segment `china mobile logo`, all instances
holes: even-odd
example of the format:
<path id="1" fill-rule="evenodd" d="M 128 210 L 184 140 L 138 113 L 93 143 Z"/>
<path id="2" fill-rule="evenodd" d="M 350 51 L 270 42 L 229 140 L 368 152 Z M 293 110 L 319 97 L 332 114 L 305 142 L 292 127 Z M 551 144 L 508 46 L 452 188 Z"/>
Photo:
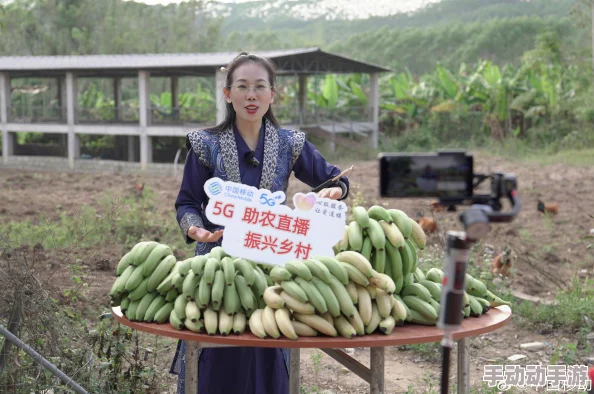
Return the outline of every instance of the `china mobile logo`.
<path id="1" fill-rule="evenodd" d="M 588 367 L 585 365 L 528 365 L 524 366 L 518 365 L 484 365 L 483 381 L 487 382 L 489 387 L 496 387 L 500 390 L 505 391 L 512 388 L 523 389 L 542 387 L 549 391 L 558 391 L 562 392 L 573 391 L 588 391 L 592 390 L 592 382 L 588 376 Z"/>

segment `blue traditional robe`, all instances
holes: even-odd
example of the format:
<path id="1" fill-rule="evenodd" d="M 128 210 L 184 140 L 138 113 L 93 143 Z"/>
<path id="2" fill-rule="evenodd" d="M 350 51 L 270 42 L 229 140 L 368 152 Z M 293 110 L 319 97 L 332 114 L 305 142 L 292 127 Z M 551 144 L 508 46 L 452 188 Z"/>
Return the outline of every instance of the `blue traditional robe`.
<path id="1" fill-rule="evenodd" d="M 182 233 L 188 244 L 195 241 L 187 236 L 188 229 L 193 226 L 205 228 L 212 232 L 223 227 L 211 223 L 203 213 L 209 201 L 203 187 L 207 179 L 214 177 L 269 190 L 286 192 L 290 175 L 293 171 L 297 178 L 312 188 L 339 174 L 340 169 L 327 163 L 318 150 L 306 139 L 303 132 L 277 128 L 265 118 L 254 155 L 259 164 L 255 167 L 246 158 L 251 151 L 236 128 L 217 133 L 206 130 L 191 132 L 187 137 L 188 150 L 181 187 L 175 203 L 177 217 Z M 199 374 L 198 381 L 200 394 L 283 394 L 288 393 L 289 354 L 287 349 L 242 347 L 200 349 L 199 356 Z M 170 372 L 178 375 L 178 394 L 184 394 L 185 368 L 185 341 L 179 341 Z M 196 242 L 195 255 L 208 254 L 212 248 L 222 243 L 222 238 L 213 243 Z M 347 177 L 342 177 L 337 183 L 343 190 L 341 200 L 347 197 L 349 182 Z"/>

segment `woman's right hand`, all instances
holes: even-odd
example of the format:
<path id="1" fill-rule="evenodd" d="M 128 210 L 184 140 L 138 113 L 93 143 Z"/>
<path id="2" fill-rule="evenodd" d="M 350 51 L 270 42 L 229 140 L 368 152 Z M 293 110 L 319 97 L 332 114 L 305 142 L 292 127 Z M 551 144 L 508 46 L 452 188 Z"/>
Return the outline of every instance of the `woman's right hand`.
<path id="1" fill-rule="evenodd" d="M 195 226 L 191 226 L 188 231 L 188 237 L 196 241 L 201 242 L 216 242 L 220 239 L 223 234 L 223 229 L 218 230 L 213 233 L 203 228 L 200 228 Z"/>

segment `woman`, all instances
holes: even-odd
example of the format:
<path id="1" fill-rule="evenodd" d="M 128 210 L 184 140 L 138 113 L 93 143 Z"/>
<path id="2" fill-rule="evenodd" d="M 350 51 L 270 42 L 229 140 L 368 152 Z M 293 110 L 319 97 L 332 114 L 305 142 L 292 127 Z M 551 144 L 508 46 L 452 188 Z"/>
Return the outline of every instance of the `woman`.
<path id="1" fill-rule="evenodd" d="M 224 90 L 226 105 L 226 119 L 212 129 L 192 132 L 188 135 L 186 143 L 189 151 L 185 165 L 182 183 L 175 205 L 178 220 L 182 233 L 188 244 L 196 241 L 195 255 L 207 254 L 214 246 L 221 245 L 222 228 L 209 222 L 203 212 L 209 200 L 203 188 L 207 179 L 214 177 L 269 190 L 286 192 L 291 171 L 301 181 L 312 187 L 316 186 L 341 172 L 339 168 L 330 165 L 301 132 L 280 128 L 270 107 L 274 100 L 276 75 L 273 63 L 267 59 L 252 54 L 240 53 L 225 70 L 227 74 Z M 200 394 L 284 394 L 288 392 L 288 349 L 249 348 L 223 348 L 203 349 L 199 354 L 199 374 L 198 381 Z M 185 367 L 185 343 L 180 340 L 170 373 L 178 374 L 178 393 L 184 393 Z M 349 181 L 343 176 L 336 184 L 319 192 L 318 196 L 338 200 L 347 198 Z"/>

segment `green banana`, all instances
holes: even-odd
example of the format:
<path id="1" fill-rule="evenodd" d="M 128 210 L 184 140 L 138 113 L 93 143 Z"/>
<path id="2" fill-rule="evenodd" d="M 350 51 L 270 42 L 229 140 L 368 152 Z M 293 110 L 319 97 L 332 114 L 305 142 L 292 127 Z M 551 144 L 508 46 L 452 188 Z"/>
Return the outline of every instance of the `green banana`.
<path id="1" fill-rule="evenodd" d="M 133 264 L 137 266 L 143 264 L 150 254 L 154 248 L 161 244 L 157 242 L 153 241 L 144 241 L 136 250 L 134 256 L 135 258 Z"/>
<path id="2" fill-rule="evenodd" d="M 342 264 L 335 259 L 325 256 L 311 256 L 315 259 L 319 261 L 327 267 L 330 273 L 334 276 L 344 285 L 348 284 L 349 280 L 348 273 Z"/>
<path id="3" fill-rule="evenodd" d="M 153 299 L 145 313 L 143 318 L 142 320 L 146 322 L 152 322 L 154 319 L 157 312 L 167 303 L 165 297 L 161 296 L 163 295 L 159 295 Z"/>
<path id="4" fill-rule="evenodd" d="M 182 294 L 179 294 L 174 303 L 174 309 L 178 318 L 183 321 L 186 317 L 186 313 L 185 311 L 187 303 L 188 302 L 186 297 Z"/>
<path id="5" fill-rule="evenodd" d="M 225 285 L 224 273 L 220 270 L 218 270 L 215 275 L 215 278 L 212 287 L 211 299 L 212 305 L 215 310 L 219 309 L 222 303 L 224 293 Z"/>
<path id="6" fill-rule="evenodd" d="M 410 253 L 412 258 L 412 272 L 416 271 L 418 267 L 418 256 L 416 248 L 413 242 L 409 239 L 407 239 L 406 242 L 408 244 Z"/>
<path id="7" fill-rule="evenodd" d="M 141 266 L 137 266 L 135 270 L 131 274 L 126 282 L 125 289 L 126 291 L 130 292 L 136 288 L 141 283 L 144 278 L 143 274 L 142 265 Z"/>
<path id="8" fill-rule="evenodd" d="M 357 221 L 351 221 L 348 226 L 348 240 L 351 250 L 357 251 L 361 251 L 363 244 L 363 235 L 362 230 L 360 226 Z"/>
<path id="9" fill-rule="evenodd" d="M 469 295 L 470 306 L 471 310 L 470 316 L 476 317 L 480 316 L 483 312 L 483 307 L 481 303 L 473 296 Z"/>
<path id="10" fill-rule="evenodd" d="M 404 296 L 403 295 L 402 299 L 407 306 L 408 306 L 411 311 L 413 310 L 421 314 L 429 319 L 437 320 L 438 316 L 437 312 L 435 310 L 431 305 L 431 304 L 416 296 L 412 295 Z"/>
<path id="11" fill-rule="evenodd" d="M 417 283 L 421 281 L 422 280 L 426 280 L 426 278 L 424 274 L 421 270 L 421 269 L 417 267 L 413 272 L 413 275 Z"/>
<path id="12" fill-rule="evenodd" d="M 300 260 L 293 259 L 289 261 L 285 264 L 285 269 L 291 273 L 295 277 L 300 277 L 308 281 L 312 279 L 312 274 L 308 267 Z"/>
<path id="13" fill-rule="evenodd" d="M 129 265 L 123 272 L 120 276 L 116 278 L 110 292 L 110 296 L 117 296 L 122 294 L 125 290 L 125 286 L 129 278 L 135 270 L 137 268 L 133 265 Z"/>
<path id="14" fill-rule="evenodd" d="M 442 284 L 444 275 L 443 271 L 438 268 L 433 267 L 428 270 L 425 275 L 427 280 L 429 280 L 436 283 Z"/>
<path id="15" fill-rule="evenodd" d="M 143 269 L 143 273 L 144 277 L 149 277 L 162 262 L 165 258 L 165 257 L 173 255 L 173 253 L 170 247 L 164 244 L 157 244 L 152 250 L 142 265 Z"/>
<path id="16" fill-rule="evenodd" d="M 255 289 L 257 292 L 258 297 L 262 297 L 264 293 L 264 292 L 268 286 L 265 274 L 261 268 L 257 266 L 254 270 L 255 274 L 255 282 L 254 280 Z"/>
<path id="17" fill-rule="evenodd" d="M 238 258 L 233 261 L 234 264 L 237 270 L 241 272 L 243 276 L 248 287 L 253 287 L 256 277 L 254 269 L 250 263 L 246 259 Z"/>
<path id="18" fill-rule="evenodd" d="M 402 271 L 405 278 L 406 280 L 406 275 L 410 274 L 414 271 L 412 270 L 414 262 L 412 254 L 410 250 L 410 246 L 406 243 L 405 243 L 404 247 L 398 250 L 401 256 L 402 264 Z"/>
<path id="19" fill-rule="evenodd" d="M 371 260 L 371 258 L 373 247 L 371 240 L 367 235 L 363 239 L 363 244 L 360 252 L 367 260 Z"/>
<path id="20" fill-rule="evenodd" d="M 188 299 L 192 299 L 196 288 L 201 280 L 201 276 L 196 275 L 193 271 L 189 271 L 187 276 L 184 278 L 182 286 L 182 294 Z"/>
<path id="21" fill-rule="evenodd" d="M 343 314 L 348 317 L 352 317 L 354 313 L 353 311 L 355 307 L 345 287 L 337 278 L 333 276 L 329 285 L 336 297 L 339 302 L 340 308 Z"/>
<path id="22" fill-rule="evenodd" d="M 352 209 L 352 215 L 354 220 L 358 223 L 360 227 L 364 230 L 368 229 L 369 225 L 369 216 L 366 209 L 361 206 L 357 206 Z"/>
<path id="23" fill-rule="evenodd" d="M 396 322 L 394 318 L 390 315 L 380 321 L 378 325 L 381 332 L 387 335 L 391 334 L 395 326 Z"/>
<path id="24" fill-rule="evenodd" d="M 474 296 L 476 297 L 473 297 L 481 304 L 482 308 L 482 312 L 485 313 L 491 308 L 491 305 L 489 301 L 483 298 Z M 122 304 L 124 300 L 123 298 L 122 302 Z"/>
<path id="25" fill-rule="evenodd" d="M 198 302 L 197 303 L 200 308 L 203 309 L 207 308 L 209 306 L 211 293 L 212 285 L 208 284 L 206 279 L 206 275 L 203 275 L 200 281 L 197 289 L 194 296 Z M 197 291 L 197 297 L 195 296 Z"/>
<path id="26" fill-rule="evenodd" d="M 194 322 L 187 319 L 184 322 L 184 326 L 189 330 L 197 333 L 201 333 L 205 331 L 204 323 L 202 320 L 198 320 Z"/>
<path id="27" fill-rule="evenodd" d="M 121 258 L 116 268 L 116 275 L 119 276 L 131 265 L 133 261 L 133 257 L 132 252 L 128 252 Z"/>
<path id="28" fill-rule="evenodd" d="M 150 278 L 144 278 L 140 284 L 133 290 L 128 294 L 128 298 L 131 300 L 138 300 L 145 296 L 144 295 L 148 293 L 148 282 Z"/>
<path id="29" fill-rule="evenodd" d="M 136 312 L 135 319 L 138 321 L 143 321 L 145 315 L 150 305 L 157 295 L 158 294 L 154 292 L 150 292 L 146 294 L 145 294 L 138 305 Z"/>
<path id="30" fill-rule="evenodd" d="M 185 327 L 182 320 L 177 314 L 174 307 L 174 310 L 170 312 L 169 320 L 172 327 L 176 329 L 181 330 Z"/>
<path id="31" fill-rule="evenodd" d="M 282 267 L 278 266 L 274 266 L 271 271 L 269 275 L 274 282 L 279 283 L 283 281 L 286 281 L 291 279 L 291 274 L 289 271 Z"/>
<path id="32" fill-rule="evenodd" d="M 313 258 L 309 258 L 311 259 L 303 260 L 303 262 L 308 268 L 311 272 L 314 277 L 321 279 L 324 283 L 329 284 L 331 274 L 327 267 L 322 263 L 320 261 Z"/>
<path id="33" fill-rule="evenodd" d="M 381 273 L 385 273 L 386 256 L 385 249 L 380 249 L 382 250 L 375 250 L 374 252 L 373 259 L 373 263 L 372 265 L 375 271 Z"/>
<path id="34" fill-rule="evenodd" d="M 129 321 L 137 321 L 136 317 L 136 313 L 141 300 L 133 300 L 135 301 L 131 301 L 125 313 L 125 315 Z"/>
<path id="35" fill-rule="evenodd" d="M 367 277 L 358 269 L 354 266 L 346 263 L 343 263 L 344 267 L 346 270 L 348 274 L 349 279 L 358 284 L 365 287 L 369 285 L 369 281 Z"/>
<path id="36" fill-rule="evenodd" d="M 155 290 L 164 279 L 168 276 L 170 272 L 173 268 L 176 263 L 176 259 L 174 255 L 168 255 L 159 264 L 151 275 L 147 287 L 149 291 Z"/>
<path id="37" fill-rule="evenodd" d="M 154 317 L 154 321 L 160 324 L 167 322 L 172 312 L 174 307 L 173 303 L 166 303 L 157 311 Z"/>
<path id="38" fill-rule="evenodd" d="M 382 220 L 378 221 L 389 243 L 398 248 L 402 247 L 404 245 L 405 239 L 398 227 L 393 223 L 390 224 Z"/>
<path id="39" fill-rule="evenodd" d="M 341 314 L 339 301 L 329 285 L 327 284 L 319 278 L 314 276 L 311 281 L 317 289 L 324 299 L 327 307 L 327 311 L 334 317 L 335 317 Z"/>
<path id="40" fill-rule="evenodd" d="M 429 302 L 429 303 L 435 310 L 438 315 L 439 315 L 441 307 L 439 302 L 438 302 L 432 298 Z"/>
<path id="41" fill-rule="evenodd" d="M 407 320 L 408 321 L 412 323 L 417 324 L 431 326 L 435 326 L 437 320 L 432 318 L 429 318 L 413 309 L 409 309 Z"/>
<path id="42" fill-rule="evenodd" d="M 303 290 L 306 294 L 308 299 L 317 311 L 321 314 L 328 312 L 327 305 L 323 296 L 318 290 L 314 284 L 299 277 L 294 280 Z"/>
<path id="43" fill-rule="evenodd" d="M 379 222 L 374 219 L 370 218 L 369 222 L 370 224 L 367 233 L 375 249 L 384 249 L 386 241 L 386 236 Z"/>
<path id="44" fill-rule="evenodd" d="M 235 265 L 232 258 L 230 257 L 224 257 L 221 261 L 221 267 L 224 274 L 224 280 L 227 286 L 229 286 L 234 282 L 234 278 L 236 274 Z"/>
<path id="45" fill-rule="evenodd" d="M 191 269 L 194 273 L 195 275 L 199 275 L 203 273 L 205 265 L 208 259 L 209 258 L 205 255 L 199 255 L 201 256 L 196 256 L 192 258 L 190 263 Z"/>
<path id="46" fill-rule="evenodd" d="M 393 221 L 392 217 L 388 211 L 384 208 L 378 205 L 374 205 L 368 209 L 367 212 L 369 216 L 370 219 L 373 219 L 379 222 L 381 219 L 389 224 L 393 223 Z"/>
<path id="47" fill-rule="evenodd" d="M 241 304 L 246 312 L 247 313 L 251 313 L 257 308 L 252 291 L 250 290 L 244 277 L 237 275 L 234 280 L 234 281 Z"/>
<path id="48" fill-rule="evenodd" d="M 283 281 L 279 284 L 283 289 L 285 291 L 294 298 L 298 301 L 305 303 L 309 300 L 304 290 L 293 281 Z"/>
<path id="49" fill-rule="evenodd" d="M 157 290 L 160 294 L 164 295 L 168 293 L 170 290 L 174 288 L 173 279 L 176 274 L 180 275 L 179 274 L 178 269 L 179 264 L 177 263 L 172 267 L 171 271 L 163 281 L 157 286 Z"/>
<path id="50" fill-rule="evenodd" d="M 225 311 L 229 314 L 238 313 L 241 309 L 241 307 L 238 293 L 237 292 L 235 282 L 230 286 L 225 286 L 223 299 L 224 307 Z"/>
<path id="51" fill-rule="evenodd" d="M 418 283 L 427 289 L 431 295 L 431 297 L 435 300 L 439 302 L 441 298 L 441 284 L 436 283 L 426 279 L 421 279 Z"/>
<path id="52" fill-rule="evenodd" d="M 216 246 L 212 248 L 210 252 L 211 257 L 213 257 L 220 261 L 225 257 L 228 256 L 225 252 L 222 246 Z"/>
<path id="53" fill-rule="evenodd" d="M 484 298 L 487 294 L 488 289 L 484 283 L 468 274 L 466 274 L 466 282 L 467 280 L 466 291 L 471 295 L 476 296 Z"/>
<path id="54" fill-rule="evenodd" d="M 121 311 L 125 313 L 125 312 L 128 308 L 131 301 L 128 296 L 125 296 L 121 299 L 120 306 Z"/>
<path id="55" fill-rule="evenodd" d="M 212 257 L 207 260 L 204 269 L 203 277 L 204 275 L 206 282 L 210 285 L 214 284 L 213 283 L 216 271 L 218 268 L 220 263 L 218 259 Z"/>
<path id="56" fill-rule="evenodd" d="M 398 227 L 402 234 L 406 239 L 410 238 L 412 231 L 412 224 L 410 223 L 408 215 L 404 212 L 400 210 L 396 209 L 388 209 L 388 211 L 397 227 Z"/>
<path id="57" fill-rule="evenodd" d="M 371 318 L 369 323 L 365 328 L 365 333 L 369 335 L 373 333 L 378 327 L 381 320 L 382 320 L 380 315 L 379 312 L 376 302 L 372 302 L 372 307 Z"/>
<path id="58" fill-rule="evenodd" d="M 182 291 L 183 284 L 185 277 L 183 277 L 178 273 L 173 275 L 172 282 L 174 287 L 180 292 Z M 191 272 L 194 273 L 191 271 L 190 270 L 186 276 Z"/>
<path id="59" fill-rule="evenodd" d="M 184 277 L 186 276 L 191 268 L 191 266 L 192 258 L 187 258 L 189 259 L 184 260 L 179 263 L 179 266 L 178 271 L 181 276 Z"/>
<path id="60" fill-rule="evenodd" d="M 403 267 L 402 258 L 400 252 L 392 245 L 388 243 L 386 246 L 386 257 L 387 261 L 386 264 L 390 265 L 391 275 L 390 275 L 394 282 L 396 287 L 395 292 L 397 294 L 399 294 L 402 288 L 403 284 Z"/>

